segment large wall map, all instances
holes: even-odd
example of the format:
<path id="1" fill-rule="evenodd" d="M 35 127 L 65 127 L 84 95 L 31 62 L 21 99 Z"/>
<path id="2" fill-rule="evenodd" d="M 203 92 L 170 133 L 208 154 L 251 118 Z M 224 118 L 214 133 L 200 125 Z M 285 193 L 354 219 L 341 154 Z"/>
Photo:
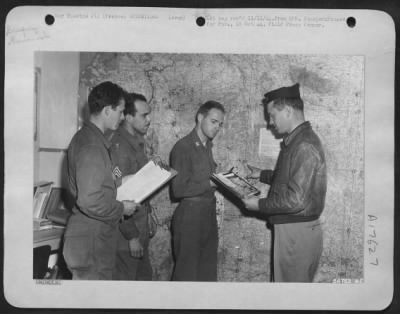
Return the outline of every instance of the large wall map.
<path id="1" fill-rule="evenodd" d="M 302 97 L 305 103 L 305 115 L 321 138 L 325 149 L 328 167 L 328 186 L 325 209 L 322 217 L 324 234 L 324 250 L 315 282 L 330 282 L 340 278 L 350 279 L 356 282 L 363 279 L 364 203 L 364 58 L 360 56 L 308 55 L 177 54 L 135 53 L 81 53 L 81 63 L 80 90 L 90 88 L 103 81 L 110 80 L 119 84 L 128 91 L 143 93 L 152 106 L 152 124 L 147 138 L 150 144 L 149 153 L 160 155 L 164 160 L 168 160 L 170 151 L 177 140 L 191 131 L 194 126 L 194 115 L 199 105 L 208 100 L 215 100 L 223 103 L 227 111 L 224 127 L 214 141 L 214 156 L 221 170 L 227 170 L 234 166 L 240 172 L 244 170 L 246 163 L 265 168 L 273 167 L 276 160 L 276 154 L 259 154 L 259 143 L 260 129 L 265 128 L 265 124 L 261 102 L 264 93 L 276 88 L 300 83 Z M 238 281 L 261 282 L 270 280 L 271 232 L 263 217 L 249 216 L 233 201 L 217 192 L 217 205 L 220 241 L 219 246 L 219 281 Z M 171 217 L 176 204 L 170 202 L 168 188 L 164 188 L 152 201 L 159 223 L 157 235 L 152 239 L 150 248 L 155 280 L 169 280 L 173 265 L 170 244 L 171 238 L 169 229 Z M 268 185 L 257 184 L 266 195 Z"/>

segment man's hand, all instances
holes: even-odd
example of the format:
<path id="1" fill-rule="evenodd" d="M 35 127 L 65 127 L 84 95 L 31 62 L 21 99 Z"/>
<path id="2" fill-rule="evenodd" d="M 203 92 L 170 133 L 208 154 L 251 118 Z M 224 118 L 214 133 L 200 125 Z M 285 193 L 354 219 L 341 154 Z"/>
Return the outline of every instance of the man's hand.
<path id="1" fill-rule="evenodd" d="M 249 179 L 260 179 L 261 171 L 262 171 L 261 169 L 247 164 L 247 166 L 250 172 L 248 173 L 246 177 Z"/>
<path id="2" fill-rule="evenodd" d="M 129 216 L 133 214 L 138 208 L 141 205 L 133 201 L 122 201 L 124 208 L 123 214 Z"/>
<path id="3" fill-rule="evenodd" d="M 130 255 L 135 258 L 142 258 L 143 256 L 143 247 L 140 242 L 139 239 L 140 238 L 134 238 L 130 240 L 129 241 L 129 245 Z"/>
<path id="4" fill-rule="evenodd" d="M 259 211 L 259 198 L 255 197 L 252 197 L 248 198 L 242 199 L 242 201 L 244 204 L 246 209 L 253 211 Z"/>
<path id="5" fill-rule="evenodd" d="M 169 170 L 171 168 L 160 158 L 162 157 L 157 156 L 153 156 L 151 159 L 156 165 L 162 168 Z"/>
<path id="6" fill-rule="evenodd" d="M 217 189 L 217 186 L 214 181 L 210 179 L 210 185 L 212 189 Z"/>

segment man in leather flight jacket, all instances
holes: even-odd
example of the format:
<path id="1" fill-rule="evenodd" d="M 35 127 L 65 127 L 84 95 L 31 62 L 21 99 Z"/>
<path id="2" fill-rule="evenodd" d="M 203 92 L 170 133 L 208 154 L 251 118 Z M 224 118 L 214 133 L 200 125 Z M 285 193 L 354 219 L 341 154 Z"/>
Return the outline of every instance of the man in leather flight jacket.
<path id="1" fill-rule="evenodd" d="M 255 211 L 259 211 L 267 216 L 270 223 L 274 226 L 273 261 L 273 279 L 277 282 L 311 282 L 317 270 L 320 257 L 322 253 L 322 231 L 319 220 L 324 207 L 327 183 L 326 166 L 324 152 L 319 138 L 313 130 L 309 122 L 304 120 L 303 103 L 299 91 L 299 83 L 289 87 L 283 87 L 265 94 L 263 102 L 265 111 L 269 117 L 269 125 L 273 127 L 277 133 L 285 135 L 282 144 L 275 170 L 263 170 L 250 166 L 251 173 L 249 177 L 254 178 L 259 178 L 261 182 L 271 185 L 267 198 L 258 199 L 254 197 L 243 200 L 246 208 Z"/>

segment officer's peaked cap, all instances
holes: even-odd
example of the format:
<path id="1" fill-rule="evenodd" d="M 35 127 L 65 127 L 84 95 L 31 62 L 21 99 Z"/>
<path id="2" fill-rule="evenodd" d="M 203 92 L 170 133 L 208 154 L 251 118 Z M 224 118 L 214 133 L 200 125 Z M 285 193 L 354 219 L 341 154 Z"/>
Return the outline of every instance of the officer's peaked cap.
<path id="1" fill-rule="evenodd" d="M 269 92 L 264 95 L 263 104 L 267 104 L 271 101 L 281 98 L 300 99 L 299 83 L 296 83 L 295 85 L 287 87 L 282 87 L 275 90 L 273 90 Z"/>

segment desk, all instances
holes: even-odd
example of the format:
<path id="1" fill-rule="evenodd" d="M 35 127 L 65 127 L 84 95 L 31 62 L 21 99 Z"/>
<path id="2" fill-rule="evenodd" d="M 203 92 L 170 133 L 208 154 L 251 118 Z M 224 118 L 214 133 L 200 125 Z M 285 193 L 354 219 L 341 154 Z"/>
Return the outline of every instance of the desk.
<path id="1" fill-rule="evenodd" d="M 35 230 L 34 231 L 34 235 L 33 240 L 34 248 L 37 247 L 46 245 L 50 245 L 52 251 L 55 251 L 59 249 L 61 240 L 64 232 L 64 228 L 51 228 L 53 229 Z"/>
<path id="2" fill-rule="evenodd" d="M 34 229 L 33 246 L 35 248 L 41 247 L 46 245 L 50 246 L 50 255 L 47 263 L 47 267 L 51 269 L 57 264 L 59 251 L 61 242 L 64 232 L 65 228 L 51 228 L 53 229 L 35 230 Z"/>

